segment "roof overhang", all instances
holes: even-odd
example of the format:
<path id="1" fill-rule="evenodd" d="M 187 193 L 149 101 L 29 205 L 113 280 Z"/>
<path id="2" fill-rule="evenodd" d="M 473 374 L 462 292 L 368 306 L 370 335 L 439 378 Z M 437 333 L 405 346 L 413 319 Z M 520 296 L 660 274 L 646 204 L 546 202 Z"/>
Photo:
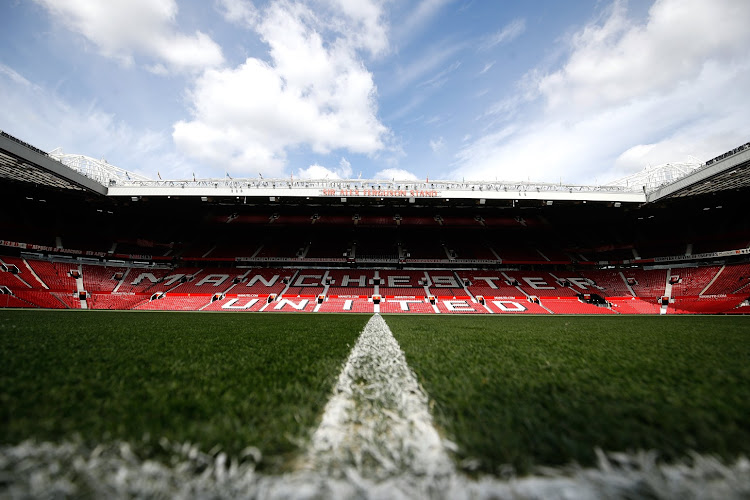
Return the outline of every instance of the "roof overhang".
<path id="1" fill-rule="evenodd" d="M 49 157 L 46 153 L 4 133 L 0 133 L 0 178 L 40 185 L 52 188 L 93 192 L 102 195 L 107 195 L 107 188 L 98 182 L 86 177 L 57 161 Z"/>
<path id="2" fill-rule="evenodd" d="M 223 179 L 198 181 L 156 181 L 127 185 L 109 185 L 108 195 L 115 197 L 170 197 L 221 198 L 238 197 L 268 201 L 278 201 L 285 198 L 344 201 L 362 199 L 402 199 L 411 203 L 419 201 L 467 201 L 481 204 L 491 200 L 587 201 L 596 202 L 644 203 L 647 199 L 644 192 L 588 186 L 572 186 L 541 184 L 515 184 L 471 182 L 386 182 L 375 180 L 312 180 L 308 181 L 239 179 L 228 181 Z"/>
<path id="3" fill-rule="evenodd" d="M 742 147 L 735 153 L 727 157 L 706 165 L 683 178 L 649 193 L 648 202 L 654 202 L 669 198 L 694 196 L 722 191 L 746 188 L 750 187 L 750 147 Z"/>

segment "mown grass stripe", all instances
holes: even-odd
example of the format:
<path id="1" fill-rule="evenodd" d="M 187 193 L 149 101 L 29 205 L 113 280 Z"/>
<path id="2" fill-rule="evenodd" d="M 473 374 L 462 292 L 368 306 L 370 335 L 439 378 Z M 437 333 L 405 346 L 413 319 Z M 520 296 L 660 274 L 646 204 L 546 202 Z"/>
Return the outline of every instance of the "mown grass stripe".
<path id="1" fill-rule="evenodd" d="M 688 459 L 693 452 L 716 455 L 729 462 L 750 451 L 750 341 L 750 322 L 745 318 L 721 317 L 439 317 L 388 316 L 388 322 L 414 370 L 433 399 L 435 420 L 459 446 L 459 455 L 465 464 L 493 474 L 509 469 L 525 475 L 543 466 L 564 466 L 573 462 L 586 466 L 596 464 L 595 448 L 613 452 L 652 450 L 665 462 Z"/>

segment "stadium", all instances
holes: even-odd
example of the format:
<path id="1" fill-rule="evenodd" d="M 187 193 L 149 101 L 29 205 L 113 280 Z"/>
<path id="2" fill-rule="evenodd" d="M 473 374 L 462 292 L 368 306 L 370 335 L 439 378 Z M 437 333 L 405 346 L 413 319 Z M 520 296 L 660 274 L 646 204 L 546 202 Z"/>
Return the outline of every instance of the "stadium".
<path id="1" fill-rule="evenodd" d="M 475 314 L 742 314 L 750 310 L 750 228 L 744 216 L 750 148 L 748 143 L 701 165 L 663 165 L 604 186 L 439 181 L 407 182 L 368 180 L 220 179 L 150 180 L 92 158 L 55 151 L 48 154 L 3 133 L 3 198 L 9 208 L 3 217 L 1 305 L 7 307 L 74 309 Z"/>
<path id="2" fill-rule="evenodd" d="M 604 186 L 491 182 L 275 179 L 149 179 L 90 157 L 43 151 L 3 132 L 0 141 L 2 210 L 0 258 L 3 423 L 0 491 L 9 497 L 78 496 L 220 498 L 676 498 L 740 498 L 748 494 L 749 334 L 745 316 L 750 310 L 750 228 L 745 207 L 750 185 L 750 142 L 700 165 L 664 165 Z"/>

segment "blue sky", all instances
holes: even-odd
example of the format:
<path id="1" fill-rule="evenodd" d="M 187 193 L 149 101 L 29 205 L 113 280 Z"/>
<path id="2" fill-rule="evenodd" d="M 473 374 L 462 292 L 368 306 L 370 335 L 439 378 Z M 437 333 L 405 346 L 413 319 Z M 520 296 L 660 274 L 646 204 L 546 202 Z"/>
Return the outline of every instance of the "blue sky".
<path id="1" fill-rule="evenodd" d="M 750 3 L 746 0 L 517 1 L 481 0 L 192 0 L 8 0 L 0 8 L 0 128 L 42 149 L 84 154 L 154 178 L 224 177 L 267 177 L 445 179 L 603 183 L 660 163 L 706 160 L 750 140 L 750 28 Z"/>

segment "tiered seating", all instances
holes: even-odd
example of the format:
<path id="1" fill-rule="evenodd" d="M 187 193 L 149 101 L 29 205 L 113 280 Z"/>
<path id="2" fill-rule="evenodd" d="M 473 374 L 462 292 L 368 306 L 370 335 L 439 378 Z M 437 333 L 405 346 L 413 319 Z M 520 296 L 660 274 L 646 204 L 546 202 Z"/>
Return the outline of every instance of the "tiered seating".
<path id="1" fill-rule="evenodd" d="M 319 309 L 319 312 L 345 312 L 368 313 L 374 313 L 374 304 L 370 301 L 363 299 L 328 298 L 323 303 Z M 347 304 L 348 300 L 352 300 L 349 304 L 349 309 L 343 309 Z"/>
<path id="2" fill-rule="evenodd" d="M 593 294 L 604 295 L 606 291 L 592 280 L 583 276 L 579 272 L 559 271 L 549 272 L 550 277 L 555 281 L 555 287 L 560 285 L 555 280 L 563 280 L 570 284 L 568 288 L 579 294 Z M 622 284 L 621 277 L 620 280 Z"/>
<path id="3" fill-rule="evenodd" d="M 26 289 L 24 290 L 18 289 L 20 290 L 14 290 L 14 294 L 19 298 L 27 302 L 42 308 L 59 309 L 65 309 L 67 306 L 60 300 L 47 291 L 39 289 L 31 290 Z"/>
<path id="4" fill-rule="evenodd" d="M 298 238 L 291 239 L 287 240 L 286 238 L 277 238 L 272 241 L 265 241 L 257 254 L 257 257 L 278 257 L 291 258 L 296 257 L 299 250 L 305 246 Z"/>
<path id="5" fill-rule="evenodd" d="M 575 297 L 584 291 L 576 287 L 566 287 L 559 285 L 554 277 L 549 273 L 525 271 L 516 271 L 505 273 L 510 277 L 518 281 L 521 288 L 529 295 L 543 297 Z"/>
<path id="6" fill-rule="evenodd" d="M 379 276 L 382 284 L 379 288 L 379 294 L 384 297 L 425 297 L 424 285 L 419 282 L 426 283 L 425 271 L 397 271 L 389 270 L 379 272 Z"/>
<path id="7" fill-rule="evenodd" d="M 446 216 L 442 218 L 443 220 L 443 225 L 448 226 L 463 226 L 465 227 L 478 226 L 480 225 L 478 221 L 472 217 L 450 216 Z"/>
<path id="8" fill-rule="evenodd" d="M 427 235 L 423 235 L 419 237 L 414 236 L 403 242 L 403 246 L 408 254 L 407 260 L 431 260 L 446 261 L 448 258 L 445 249 L 436 238 L 431 238 Z"/>
<path id="9" fill-rule="evenodd" d="M 672 297 L 683 296 L 698 296 L 702 291 L 711 281 L 721 268 L 717 266 L 709 266 L 707 267 L 692 267 L 671 269 L 671 277 L 679 276 L 680 282 L 673 285 L 672 292 Z"/>
<path id="10" fill-rule="evenodd" d="M 64 303 L 67 308 L 74 309 L 81 309 L 81 302 L 77 295 L 72 294 L 74 293 L 52 292 L 50 293 L 63 303 Z"/>
<path id="11" fill-rule="evenodd" d="M 455 252 L 456 259 L 467 259 L 478 260 L 497 261 L 497 258 L 486 244 L 472 241 L 461 241 L 453 240 L 445 244 L 447 247 Z"/>
<path id="12" fill-rule="evenodd" d="M 396 222 L 392 216 L 381 216 L 363 215 L 358 222 L 358 225 L 367 226 L 395 226 Z"/>
<path id="13" fill-rule="evenodd" d="M 264 312 L 313 312 L 317 304 L 316 300 L 311 297 L 299 298 L 293 297 L 285 299 L 283 298 L 269 304 L 264 310 Z"/>
<path id="14" fill-rule="evenodd" d="M 678 297 L 671 303 L 667 309 L 667 314 L 712 314 L 723 313 L 732 310 L 745 300 L 747 296 L 731 296 L 727 297 Z"/>
<path id="15" fill-rule="evenodd" d="M 115 287 L 117 292 L 122 294 L 135 293 L 150 293 L 156 291 L 163 291 L 162 286 L 158 281 L 171 274 L 173 272 L 169 269 L 135 268 L 131 268 L 124 277 L 119 287 Z M 157 281 L 156 283 L 150 279 L 152 278 Z"/>
<path id="16" fill-rule="evenodd" d="M 740 305 L 733 309 L 724 312 L 727 314 L 750 314 L 750 304 L 746 304 L 744 305 L 740 304 Z"/>
<path id="17" fill-rule="evenodd" d="M 181 255 L 183 259 L 202 258 L 211 256 L 216 257 L 213 253 L 216 245 L 212 243 L 198 243 L 192 245 L 188 248 L 183 251 Z M 237 255 L 244 255 L 239 253 L 234 254 Z"/>
<path id="18" fill-rule="evenodd" d="M 119 283 L 119 280 L 114 279 L 114 275 L 119 272 L 124 274 L 127 270 L 127 267 L 115 267 L 84 264 L 82 268 L 83 285 L 85 290 L 90 293 L 112 292 Z"/>
<path id="19" fill-rule="evenodd" d="M 5 272 L 0 269 L 0 286 L 5 286 L 11 289 L 22 288 L 30 288 L 22 282 L 16 275 L 9 272 Z M 25 274 L 29 274 L 28 272 Z"/>
<path id="20" fill-rule="evenodd" d="M 133 309 L 138 305 L 149 300 L 149 295 L 120 294 L 118 293 L 113 294 L 107 293 L 92 293 L 87 300 L 87 304 L 90 309 L 128 310 Z"/>
<path id="21" fill-rule="evenodd" d="M 613 311 L 622 314 L 659 314 L 661 307 L 656 299 L 644 300 L 638 298 L 632 297 L 630 298 L 608 298 L 608 301 L 612 303 Z"/>
<path id="22" fill-rule="evenodd" d="M 69 276 L 70 270 L 77 270 L 78 265 L 71 263 L 60 263 L 29 259 L 28 262 L 38 277 L 48 286 L 50 290 L 63 291 L 76 291 L 76 286 L 75 279 Z"/>
<path id="23" fill-rule="evenodd" d="M 494 271 L 467 271 L 461 270 L 456 272 L 462 282 L 467 280 L 471 283 L 467 288 L 474 297 L 481 295 L 488 299 L 495 297 L 512 297 L 523 298 L 527 297 L 517 288 L 506 284 L 507 279 L 502 273 Z"/>
<path id="24" fill-rule="evenodd" d="M 247 242 L 220 243 L 210 252 L 209 257 L 215 259 L 224 259 L 233 260 L 237 257 L 251 257 L 255 254 L 261 244 L 256 241 L 245 241 Z"/>
<path id="25" fill-rule="evenodd" d="M 463 282 L 457 278 L 453 271 L 444 271 L 430 270 L 428 274 L 431 284 L 429 288 L 430 295 L 434 295 L 436 297 L 469 297 L 469 295 L 463 287 Z"/>
<path id="26" fill-rule="evenodd" d="M 398 260 L 398 247 L 394 238 L 383 238 L 378 235 L 371 232 L 358 232 L 354 241 L 356 244 L 356 257 L 358 260 L 373 259 L 396 261 Z"/>
<path id="27" fill-rule="evenodd" d="M 432 217 L 425 217 L 407 216 L 403 216 L 400 222 L 400 225 L 405 226 L 439 226 L 438 222 Z"/>
<path id="28" fill-rule="evenodd" d="M 230 288 L 233 284 L 234 279 L 243 275 L 248 270 L 242 269 L 214 268 L 197 269 L 191 268 L 178 268 L 172 274 L 182 274 L 195 276 L 192 280 L 181 284 L 172 291 L 182 294 L 211 294 L 224 292 Z"/>
<path id="29" fill-rule="evenodd" d="M 436 301 L 436 304 L 440 313 L 451 314 L 487 314 L 488 312 L 486 308 L 480 304 L 473 302 L 469 299 L 459 299 L 455 300 L 440 300 Z"/>
<path id="30" fill-rule="evenodd" d="M 283 269 L 272 268 L 268 269 L 251 269 L 246 275 L 242 283 L 232 288 L 231 294 L 247 295 L 258 294 L 256 295 L 266 296 L 270 294 L 280 294 L 287 285 L 284 280 L 291 280 L 296 271 L 289 269 Z"/>
<path id="31" fill-rule="evenodd" d="M 315 225 L 329 225 L 342 226 L 353 225 L 354 221 L 351 215 L 320 215 L 318 219 L 315 221 Z"/>
<path id="32" fill-rule="evenodd" d="M 374 286 L 370 284 L 374 276 L 374 271 L 368 270 L 332 270 L 328 272 L 328 276 L 332 281 L 327 293 L 328 297 L 345 296 L 351 296 L 370 297 L 374 292 Z"/>
<path id="33" fill-rule="evenodd" d="M 311 241 L 311 243 L 305 258 L 308 259 L 318 259 L 322 261 L 331 261 L 333 259 L 345 260 L 344 254 L 346 250 L 345 246 L 341 241 L 328 239 L 329 238 L 316 238 Z"/>
<path id="34" fill-rule="evenodd" d="M 750 286 L 750 264 L 741 264 L 737 265 L 727 265 L 711 286 L 706 291 L 703 295 L 709 295 L 732 294 L 747 291 Z"/>
<path id="35" fill-rule="evenodd" d="M 664 295 L 666 287 L 666 269 L 652 270 L 632 269 L 628 269 L 622 272 L 626 278 L 635 278 L 637 283 L 631 286 L 637 296 L 642 297 L 660 297 Z"/>
<path id="36" fill-rule="evenodd" d="M 226 297 L 226 298 L 212 302 L 201 310 L 208 311 L 239 311 L 256 312 L 262 309 L 267 303 L 266 297 Z"/>
<path id="37" fill-rule="evenodd" d="M 302 297 L 316 297 L 324 292 L 324 287 L 322 286 L 302 287 L 290 286 L 287 290 L 283 292 L 284 297 L 293 297 L 297 296 Z"/>
<path id="38" fill-rule="evenodd" d="M 522 246 L 516 246 L 505 242 L 506 243 L 493 244 L 492 246 L 495 251 L 504 262 L 513 263 L 543 263 L 547 262 L 542 255 L 533 248 Z"/>
<path id="39" fill-rule="evenodd" d="M 29 302 L 23 300 L 13 295 L 5 294 L 0 294 L 0 308 L 31 308 L 38 307 L 33 304 Z"/>
<path id="40" fill-rule="evenodd" d="M 566 264 L 571 262 L 570 257 L 564 252 L 562 250 L 546 246 L 547 247 L 537 247 L 537 253 L 541 253 L 545 257 L 551 262 L 566 263 Z"/>
<path id="41" fill-rule="evenodd" d="M 181 311 L 193 311 L 198 310 L 209 302 L 211 298 L 208 296 L 195 296 L 191 297 L 183 296 L 174 296 L 168 295 L 162 299 L 148 301 L 135 307 L 138 310 L 158 310 Z"/>
<path id="42" fill-rule="evenodd" d="M 428 302 L 419 299 L 415 299 L 399 301 L 398 299 L 386 299 L 385 301 L 380 303 L 380 313 L 435 313 L 433 306 Z"/>
<path id="43" fill-rule="evenodd" d="M 581 302 L 576 299 L 543 298 L 541 303 L 555 314 L 615 314 L 610 308 L 597 306 L 597 305 Z"/>
<path id="44" fill-rule="evenodd" d="M 579 273 L 583 277 L 592 280 L 595 284 L 604 289 L 596 292 L 605 297 L 630 297 L 632 295 L 619 271 L 613 270 L 584 270 Z"/>
<path id="45" fill-rule="evenodd" d="M 529 301 L 525 299 L 499 299 L 495 300 L 487 300 L 486 304 L 493 313 L 500 314 L 550 314 L 550 312 L 540 305 Z"/>

